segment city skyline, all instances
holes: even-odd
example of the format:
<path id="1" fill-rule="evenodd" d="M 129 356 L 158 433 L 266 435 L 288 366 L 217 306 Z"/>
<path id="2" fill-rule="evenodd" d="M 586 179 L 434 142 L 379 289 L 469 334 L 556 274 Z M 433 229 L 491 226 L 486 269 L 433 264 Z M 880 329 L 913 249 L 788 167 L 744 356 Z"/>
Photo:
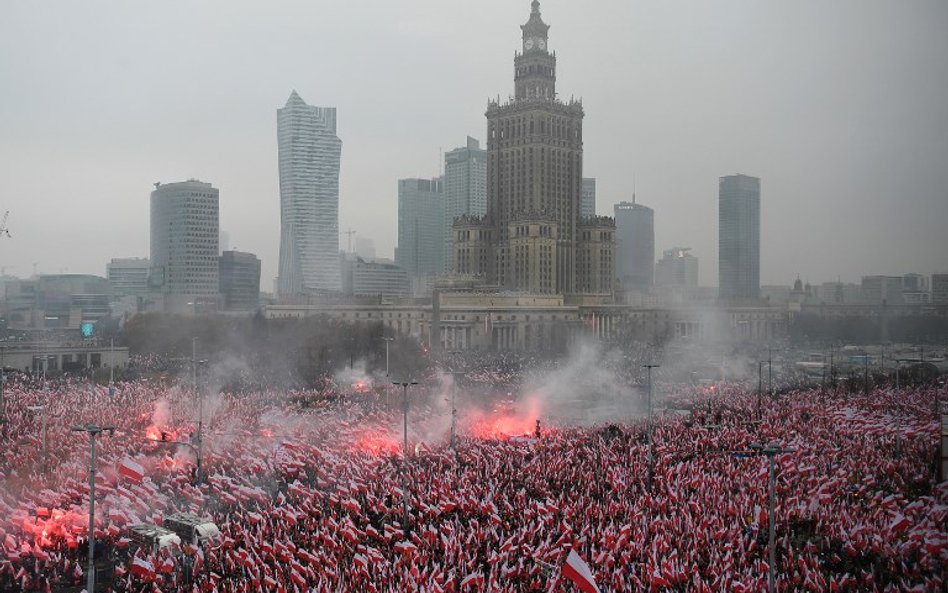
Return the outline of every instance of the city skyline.
<path id="1" fill-rule="evenodd" d="M 474 8 L 419 1 L 317 14 L 301 4 L 286 3 L 287 11 L 266 11 L 249 4 L 222 17 L 217 10 L 171 2 L 156 11 L 116 5 L 108 17 L 62 3 L 56 13 L 16 4 L 0 29 L 0 71 L 10 88 L 0 107 L 0 172 L 6 180 L 0 210 L 11 210 L 1 263 L 7 272 L 26 278 L 37 261 L 39 272 L 103 273 L 111 257 L 147 256 L 147 196 L 151 182 L 200 177 L 222 189 L 221 222 L 236 249 L 257 253 L 264 263 L 264 287 L 276 276 L 279 230 L 273 110 L 293 87 L 315 104 L 340 108 L 340 136 L 346 139 L 340 194 L 340 226 L 376 238 L 380 255 L 391 255 L 395 237 L 393 182 L 408 175 L 436 175 L 440 166 L 438 149 L 451 149 L 463 136 L 484 137 L 485 95 L 509 88 L 509 58 L 527 2 L 489 2 Z M 604 2 L 593 10 L 553 0 L 543 2 L 560 54 L 563 88 L 580 91 L 590 114 L 585 124 L 585 175 L 597 178 L 599 214 L 630 198 L 634 183 L 640 200 L 655 208 L 657 251 L 687 243 L 708 264 L 701 267 L 701 285 L 716 285 L 716 178 L 747 170 L 767 181 L 767 202 L 761 217 L 761 284 L 790 284 L 797 274 L 814 282 L 873 274 L 942 272 L 946 240 L 938 234 L 948 215 L 944 104 L 948 103 L 947 43 L 939 34 L 948 20 L 943 4 L 918 2 L 911 11 L 881 3 L 688 6 Z M 244 49 L 225 39 L 228 28 L 282 35 L 279 42 Z M 50 234 L 85 247 L 65 252 L 43 245 Z M 183 40 L 181 48 L 166 48 L 154 33 L 168 28 Z M 315 69 L 297 54 L 331 56 Z M 181 95 L 180 88 L 211 81 L 196 94 Z M 359 23 L 365 35 L 347 34 Z M 29 32 L 46 30 L 47 42 Z M 201 41 L 186 40 L 199 30 Z"/>

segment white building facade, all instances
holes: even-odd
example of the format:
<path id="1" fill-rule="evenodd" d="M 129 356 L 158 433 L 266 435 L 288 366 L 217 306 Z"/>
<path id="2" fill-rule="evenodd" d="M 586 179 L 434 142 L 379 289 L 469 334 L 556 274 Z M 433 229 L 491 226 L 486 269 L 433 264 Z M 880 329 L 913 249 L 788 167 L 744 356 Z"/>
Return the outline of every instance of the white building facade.
<path id="1" fill-rule="evenodd" d="M 308 106 L 294 90 L 284 107 L 278 110 L 278 131 L 281 210 L 281 234 L 278 289 L 280 297 L 299 295 L 333 293 L 341 291 L 341 274 L 339 254 L 339 228 L 338 217 L 340 160 L 342 143 L 336 132 L 336 108 Z"/>
<path id="2" fill-rule="evenodd" d="M 151 195 L 151 219 L 149 288 L 161 295 L 165 312 L 194 313 L 216 309 L 219 298 L 219 191 L 210 184 L 192 179 L 184 182 L 157 184 Z"/>

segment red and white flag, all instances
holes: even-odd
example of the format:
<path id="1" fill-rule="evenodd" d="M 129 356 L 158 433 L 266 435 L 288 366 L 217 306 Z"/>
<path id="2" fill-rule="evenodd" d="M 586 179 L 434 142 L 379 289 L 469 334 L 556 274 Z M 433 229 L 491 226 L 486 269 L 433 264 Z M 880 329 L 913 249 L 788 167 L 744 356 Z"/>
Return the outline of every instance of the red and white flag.
<path id="1" fill-rule="evenodd" d="M 142 580 L 151 580 L 155 578 L 156 574 L 155 567 L 151 562 L 138 557 L 135 557 L 132 562 L 131 569 L 131 573 L 138 578 Z"/>
<path id="2" fill-rule="evenodd" d="M 576 585 L 579 589 L 585 593 L 600 593 L 593 576 L 588 566 L 578 554 L 575 550 L 571 550 L 562 569 L 562 574 Z"/>
<path id="3" fill-rule="evenodd" d="M 127 457 L 122 459 L 119 465 L 118 470 L 120 474 L 136 482 L 141 483 L 145 475 L 144 467 Z"/>

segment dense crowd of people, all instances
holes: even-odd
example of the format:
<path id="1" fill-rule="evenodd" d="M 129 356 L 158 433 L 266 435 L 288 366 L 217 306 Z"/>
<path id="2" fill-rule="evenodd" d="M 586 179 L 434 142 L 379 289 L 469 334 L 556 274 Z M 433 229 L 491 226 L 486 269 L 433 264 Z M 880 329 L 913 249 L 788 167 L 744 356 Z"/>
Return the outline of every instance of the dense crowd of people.
<path id="1" fill-rule="evenodd" d="M 97 437 L 95 542 L 102 590 L 119 592 L 202 591 L 538 592 L 554 590 L 567 552 L 575 550 L 586 560 L 602 591 L 765 591 L 767 577 L 768 461 L 753 445 L 775 443 L 789 451 L 776 456 L 776 570 L 778 591 L 944 591 L 948 559 L 948 484 L 935 479 L 938 436 L 937 398 L 946 399 L 944 389 L 875 390 L 866 395 L 816 389 L 763 398 L 736 385 L 683 388 L 667 395 L 651 425 L 642 417 L 589 426 L 550 424 L 539 409 L 526 412 L 517 405 L 460 410 L 455 448 L 449 445 L 451 416 L 439 381 L 412 387 L 408 450 L 403 452 L 401 399 L 386 389 L 349 390 L 193 394 L 189 388 L 153 382 L 122 383 L 115 390 L 77 381 L 40 385 L 11 383 L 6 386 L 0 452 L 0 591 L 76 591 L 85 582 L 88 518 L 90 436 L 71 428 L 91 423 L 115 428 Z M 143 545 L 130 534 L 132 524 L 157 524 L 176 511 L 208 518 L 220 528 L 220 537 L 164 547 Z M 521 369 L 513 362 L 502 368 L 473 375 L 476 381 L 514 386 Z M 127 460 L 143 470 L 143 480 L 118 470 Z M 196 447 L 199 419 L 203 443 Z"/>

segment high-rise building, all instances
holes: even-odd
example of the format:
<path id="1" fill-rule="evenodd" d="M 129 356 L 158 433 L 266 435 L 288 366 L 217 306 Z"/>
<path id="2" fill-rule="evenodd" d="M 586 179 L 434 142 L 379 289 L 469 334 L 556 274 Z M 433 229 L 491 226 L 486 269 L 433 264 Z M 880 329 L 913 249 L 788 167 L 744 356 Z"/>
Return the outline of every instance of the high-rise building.
<path id="1" fill-rule="evenodd" d="M 902 277 L 896 276 L 872 275 L 873 276 L 863 276 L 861 282 L 861 287 L 863 295 L 863 301 L 868 304 L 875 305 L 880 305 L 884 303 L 888 305 L 901 305 L 904 303 L 903 294 L 903 281 Z"/>
<path id="2" fill-rule="evenodd" d="M 699 263 L 698 258 L 689 253 L 690 248 L 675 247 L 663 251 L 663 257 L 656 263 L 655 284 L 659 286 L 693 288 L 698 288 L 698 281 Z"/>
<path id="3" fill-rule="evenodd" d="M 724 176 L 719 179 L 719 298 L 726 300 L 757 300 L 760 295 L 760 178 L 737 174 L 730 176 Z"/>
<path id="4" fill-rule="evenodd" d="M 151 261 L 147 258 L 113 258 L 107 265 L 107 277 L 112 289 L 113 296 L 117 298 L 129 296 L 145 296 L 148 292 L 148 279 Z"/>
<path id="5" fill-rule="evenodd" d="M 948 274 L 933 274 L 931 277 L 931 302 L 932 304 L 941 306 L 948 305 Z"/>
<path id="6" fill-rule="evenodd" d="M 222 253 L 219 260 L 220 280 L 220 291 L 225 309 L 230 311 L 251 310 L 255 309 L 259 306 L 260 298 L 260 285 L 261 263 L 255 254 L 230 250 Z"/>
<path id="7" fill-rule="evenodd" d="M 407 272 L 414 280 L 443 273 L 445 269 L 444 258 L 444 198 L 442 177 L 432 179 L 403 179 L 398 181 L 398 242 L 396 250 L 396 264 Z"/>
<path id="8" fill-rule="evenodd" d="M 219 191 L 210 184 L 193 179 L 183 182 L 157 184 L 151 195 L 151 220 L 149 285 L 152 290 L 162 295 L 164 310 L 183 313 L 195 313 L 216 309 L 219 298 Z"/>
<path id="9" fill-rule="evenodd" d="M 444 182 L 445 246 L 443 256 L 446 270 L 454 270 L 453 235 L 451 231 L 454 220 L 465 215 L 484 216 L 487 208 L 487 155 L 485 150 L 481 148 L 478 140 L 468 136 L 466 146 L 454 149 L 445 154 Z"/>
<path id="10" fill-rule="evenodd" d="M 354 249 L 356 255 L 365 259 L 372 259 L 376 258 L 376 247 L 373 238 L 356 236 L 354 241 L 355 245 Z"/>
<path id="11" fill-rule="evenodd" d="M 322 294 L 341 291 L 341 276 L 339 252 L 339 225 L 338 220 L 340 159 L 342 143 L 336 132 L 336 108 L 308 106 L 294 90 L 284 107 L 278 110 L 278 132 L 281 209 L 281 235 L 278 290 L 281 297 L 305 294 Z"/>
<path id="12" fill-rule="evenodd" d="M 596 215 L 596 178 L 582 178 L 580 214 L 581 218 L 589 218 Z"/>
<path id="13" fill-rule="evenodd" d="M 626 293 L 634 292 L 647 293 L 653 284 L 655 255 L 654 226 L 654 210 L 636 202 L 634 196 L 632 202 L 623 201 L 614 206 L 614 211 L 616 230 L 616 272 L 619 289 Z"/>
<path id="14" fill-rule="evenodd" d="M 582 168 L 583 158 L 582 123 L 584 112 L 580 100 L 561 101 L 556 94 L 556 57 L 548 48 L 548 26 L 542 20 L 538 1 L 533 0 L 529 20 L 522 27 L 522 49 L 514 57 L 515 95 L 507 102 L 489 101 L 487 109 L 487 212 L 485 216 L 465 216 L 453 226 L 457 272 L 484 277 L 490 283 L 511 291 L 545 294 L 611 294 L 612 272 L 604 279 L 600 277 L 604 266 L 613 271 L 614 222 L 607 217 L 593 218 L 581 223 Z M 596 240 L 595 254 L 588 245 L 581 248 L 579 242 Z M 578 251 L 584 257 L 582 265 L 577 262 Z"/>

